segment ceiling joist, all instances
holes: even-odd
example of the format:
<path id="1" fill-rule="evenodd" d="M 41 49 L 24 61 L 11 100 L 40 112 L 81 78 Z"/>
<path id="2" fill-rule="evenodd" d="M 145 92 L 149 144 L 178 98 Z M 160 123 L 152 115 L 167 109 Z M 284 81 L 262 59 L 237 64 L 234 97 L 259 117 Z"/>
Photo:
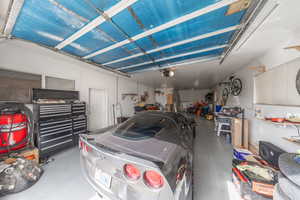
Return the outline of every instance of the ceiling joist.
<path id="1" fill-rule="evenodd" d="M 145 72 L 149 71 L 158 70 L 166 69 L 170 68 L 174 68 L 182 66 L 184 66 L 192 64 L 196 64 L 201 63 L 208 62 L 221 59 L 220 58 L 220 56 L 204 56 L 206 57 L 202 57 L 195 59 L 189 59 L 183 62 L 181 62 L 173 64 L 168 64 L 164 66 L 160 67 L 153 67 L 145 69 L 141 69 L 141 70 L 138 69 L 131 72 L 127 72 L 130 74 Z"/>
<path id="2" fill-rule="evenodd" d="M 133 4 L 139 0 L 123 0 L 121 1 L 109 9 L 101 15 L 90 22 L 81 29 L 76 32 L 68 38 L 63 41 L 54 48 L 61 49 L 68 45 L 74 41 L 81 37 L 101 24 L 105 22 L 106 20 L 111 18 L 117 14 Z"/>
<path id="3" fill-rule="evenodd" d="M 227 47 L 227 45 L 220 45 L 218 46 L 212 47 L 199 50 L 186 53 L 184 53 L 176 55 L 165 57 L 164 57 L 160 59 L 154 60 L 157 62 L 159 62 L 182 57 L 196 54 L 206 52 L 215 50 L 220 49 Z M 128 69 L 136 67 L 141 66 L 152 63 L 153 62 L 143 62 L 145 63 L 141 63 L 124 67 L 118 68 L 117 69 L 117 70 L 121 70 Z"/>
<path id="4" fill-rule="evenodd" d="M 157 48 L 147 51 L 145 52 L 148 54 L 153 53 L 167 49 L 185 44 L 193 42 L 199 40 L 211 37 L 225 33 L 232 31 L 234 31 L 242 27 L 240 26 L 242 25 L 235 25 L 237 26 L 233 26 L 223 29 L 208 33 L 204 34 L 202 34 L 198 36 L 184 40 L 167 45 Z M 104 65 L 109 65 L 115 63 L 116 63 L 134 58 L 145 55 L 143 54 L 145 53 L 140 53 L 130 56 L 114 60 L 103 64 Z"/>
<path id="5" fill-rule="evenodd" d="M 3 30 L 3 34 L 6 36 L 10 36 L 16 22 L 18 16 L 23 6 L 24 2 L 24 0 L 10 0 L 10 2 L 7 14 L 5 21 L 5 24 Z"/>
<path id="6" fill-rule="evenodd" d="M 224 0 L 217 3 L 206 7 L 191 13 L 175 19 L 156 27 L 152 29 L 150 29 L 137 35 L 132 37 L 133 38 L 131 39 L 135 41 L 153 34 L 164 30 L 172 27 L 190 20 L 218 9 L 232 4 L 233 3 L 237 2 L 239 0 Z M 132 41 L 127 39 L 115 44 L 95 52 L 83 57 L 83 58 L 88 59 L 95 56 L 102 54 L 106 52 L 122 46 L 131 42 L 133 42 Z"/>

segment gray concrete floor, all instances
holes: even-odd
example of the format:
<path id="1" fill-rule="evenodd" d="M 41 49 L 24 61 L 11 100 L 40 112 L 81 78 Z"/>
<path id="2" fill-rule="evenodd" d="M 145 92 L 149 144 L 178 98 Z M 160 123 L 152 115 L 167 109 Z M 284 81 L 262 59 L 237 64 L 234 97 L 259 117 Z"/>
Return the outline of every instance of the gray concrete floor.
<path id="1" fill-rule="evenodd" d="M 204 120 L 198 120 L 197 132 L 196 139 L 194 145 L 194 200 L 233 200 L 231 193 L 232 192 L 231 177 L 232 146 L 226 143 L 224 137 L 217 137 L 214 131 L 214 123 Z"/>
<path id="2" fill-rule="evenodd" d="M 225 143 L 225 139 L 216 136 L 213 130 L 214 123 L 203 120 L 198 120 L 197 135 L 195 142 L 194 165 L 194 200 L 233 200 L 231 193 L 230 179 L 232 150 L 231 145 Z M 27 190 L 17 194 L 6 196 L 0 199 L 7 200 L 75 200 L 96 200 L 98 199 L 93 190 L 84 179 L 81 172 L 79 160 L 79 154 L 78 149 L 74 148 L 63 152 L 54 157 L 56 160 L 45 166 L 45 172 L 39 182 Z"/>

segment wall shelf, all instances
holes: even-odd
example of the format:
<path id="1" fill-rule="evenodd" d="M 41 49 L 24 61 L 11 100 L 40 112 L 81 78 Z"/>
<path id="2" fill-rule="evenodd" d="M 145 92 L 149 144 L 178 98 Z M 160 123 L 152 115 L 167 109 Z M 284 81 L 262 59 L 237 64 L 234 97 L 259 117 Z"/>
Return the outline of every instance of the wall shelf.
<path id="1" fill-rule="evenodd" d="M 258 120 L 259 120 L 272 124 L 281 126 L 285 127 L 290 126 L 296 127 L 300 126 L 300 123 L 295 123 L 286 121 L 282 122 L 274 122 L 270 120 L 255 118 Z"/>
<path id="2" fill-rule="evenodd" d="M 292 143 L 300 145 L 300 138 L 299 136 L 297 140 L 295 136 L 295 138 L 291 138 L 283 137 L 281 138 Z"/>

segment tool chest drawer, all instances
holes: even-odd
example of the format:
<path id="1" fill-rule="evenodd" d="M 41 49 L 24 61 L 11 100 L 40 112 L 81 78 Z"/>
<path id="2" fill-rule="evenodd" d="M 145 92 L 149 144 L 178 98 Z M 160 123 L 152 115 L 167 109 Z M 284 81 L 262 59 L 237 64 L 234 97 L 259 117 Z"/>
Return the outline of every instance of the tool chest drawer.
<path id="1" fill-rule="evenodd" d="M 44 120 L 52 119 L 53 118 L 61 118 L 71 116 L 72 112 L 72 109 L 71 104 L 35 104 L 34 108 L 35 118 L 39 120 L 39 121 Z"/>
<path id="2" fill-rule="evenodd" d="M 75 146 L 74 145 L 74 144 L 72 136 L 69 138 L 65 139 L 56 141 L 51 144 L 43 146 L 39 148 L 40 152 L 40 158 L 44 158 L 51 155 L 60 150 L 65 149 L 69 147 Z"/>
<path id="3" fill-rule="evenodd" d="M 73 103 L 72 106 L 72 113 L 73 117 L 75 115 L 85 115 L 86 113 L 86 104 L 84 103 Z"/>
<path id="4" fill-rule="evenodd" d="M 73 128 L 74 144 L 76 145 L 78 144 L 79 136 L 79 134 L 86 134 L 87 132 L 87 117 L 84 115 L 80 115 L 82 116 L 74 116 L 73 119 Z"/>
<path id="5" fill-rule="evenodd" d="M 69 145 L 69 143 L 73 143 L 73 128 L 72 119 L 71 119 L 65 118 L 67 119 L 54 119 L 46 121 L 41 121 L 37 124 L 38 128 L 37 134 L 38 134 L 37 140 L 38 146 L 40 150 L 41 157 L 43 157 L 45 152 L 49 153 L 65 147 Z"/>

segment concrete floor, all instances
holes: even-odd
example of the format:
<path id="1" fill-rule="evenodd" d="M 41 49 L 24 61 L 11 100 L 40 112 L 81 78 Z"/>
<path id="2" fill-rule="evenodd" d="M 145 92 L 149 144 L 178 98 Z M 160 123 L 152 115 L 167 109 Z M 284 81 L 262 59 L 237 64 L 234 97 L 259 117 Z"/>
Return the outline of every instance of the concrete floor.
<path id="1" fill-rule="evenodd" d="M 194 200 L 233 200 L 237 198 L 233 193 L 234 191 L 232 187 L 230 175 L 231 169 L 232 150 L 231 145 L 225 143 L 225 139 L 216 136 L 213 130 L 214 123 L 203 120 L 198 120 L 197 135 L 195 143 L 194 164 Z M 99 200 L 92 189 L 84 179 L 81 172 L 79 160 L 79 154 L 78 149 L 74 148 L 61 153 L 54 157 L 55 160 L 44 167 L 45 172 L 40 181 L 36 184 L 27 190 L 17 194 L 6 196 L 1 199 L 6 200 L 64 200 L 68 199 L 77 200 Z"/>

